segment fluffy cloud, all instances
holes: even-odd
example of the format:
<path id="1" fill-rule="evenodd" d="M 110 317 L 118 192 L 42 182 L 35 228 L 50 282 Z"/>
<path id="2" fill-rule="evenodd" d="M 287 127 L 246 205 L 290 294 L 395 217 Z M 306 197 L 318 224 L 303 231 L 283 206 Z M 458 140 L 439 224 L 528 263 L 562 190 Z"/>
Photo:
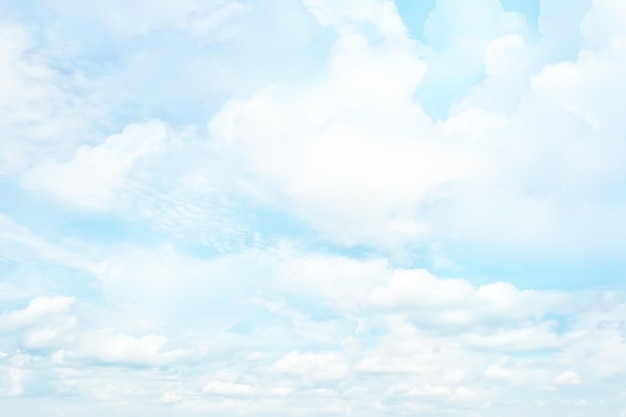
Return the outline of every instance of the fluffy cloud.
<path id="1" fill-rule="evenodd" d="M 72 159 L 66 163 L 52 162 L 45 163 L 29 171 L 24 178 L 25 186 L 34 189 L 41 189 L 62 200 L 66 200 L 83 207 L 99 209 L 109 208 L 114 202 L 115 197 L 120 188 L 124 186 L 124 181 L 128 173 L 136 162 L 141 158 L 159 151 L 167 137 L 166 127 L 161 122 L 150 122 L 142 125 L 128 126 L 121 134 L 108 137 L 102 144 L 93 147 L 85 146 L 78 149 Z"/>
<path id="2" fill-rule="evenodd" d="M 213 117 L 209 125 L 211 137 L 236 150 L 251 175 L 250 186 L 261 198 L 286 207 L 334 241 L 350 245 L 365 243 L 383 246 L 392 246 L 421 239 L 429 233 L 429 226 L 413 216 L 416 210 L 442 186 L 481 171 L 478 158 L 433 139 L 431 122 L 410 98 L 422 77 L 425 67 L 419 56 L 418 46 L 402 36 L 385 39 L 382 44 L 374 44 L 361 34 L 347 33 L 334 44 L 322 82 L 288 95 L 277 89 L 269 89 L 246 101 L 232 101 Z M 380 197 L 372 201 L 372 194 Z"/>
<path id="3" fill-rule="evenodd" d="M 566 371 L 556 377 L 554 381 L 556 384 L 565 385 L 576 385 L 581 383 L 581 381 L 580 377 L 576 372 L 570 371 Z"/>
<path id="4" fill-rule="evenodd" d="M 335 353 L 303 353 L 295 351 L 289 353 L 284 357 L 277 361 L 271 368 L 273 372 L 294 375 L 305 380 L 340 380 L 345 377 L 348 369 L 341 357 Z"/>
<path id="5" fill-rule="evenodd" d="M 416 319 L 440 326 L 475 326 L 481 322 L 500 323 L 539 319 L 552 309 L 565 306 L 566 299 L 563 294 L 527 290 L 521 291 L 509 283 L 503 282 L 488 284 L 475 288 L 468 281 L 459 279 L 440 279 L 425 270 L 396 270 L 390 277 L 386 284 L 373 289 L 370 295 L 370 303 L 376 307 L 386 309 L 400 309 L 417 312 Z"/>
<path id="6" fill-rule="evenodd" d="M 75 68 L 62 69 L 59 61 L 57 45 L 47 44 L 48 48 L 41 48 L 36 35 L 27 24 L 3 19 L 0 39 L 2 75 L 0 81 L 0 106 L 1 110 L 0 125 L 3 130 L 0 174 L 3 178 L 17 175 L 47 157 L 64 158 L 78 146 L 93 139 L 101 126 L 108 121 L 104 103 L 110 103 L 109 97 L 99 90 L 100 80 L 87 79 L 81 71 Z"/>
<path id="7" fill-rule="evenodd" d="M 52 316 L 67 312 L 71 306 L 75 301 L 74 297 L 57 296 L 55 297 L 38 297 L 30 301 L 27 307 L 23 309 L 6 312 L 0 315 L 0 329 L 5 331 L 18 329 L 38 324 Z"/>
<path id="8" fill-rule="evenodd" d="M 147 335 L 139 337 L 114 332 L 110 329 L 105 329 L 82 335 L 75 356 L 81 359 L 105 364 L 139 366 L 162 366 L 182 357 L 185 353 L 181 349 L 169 350 L 164 349 L 168 343 L 168 339 L 162 336 L 154 335 Z"/>
<path id="9" fill-rule="evenodd" d="M 486 78 L 452 110 L 454 115 L 444 123 L 450 134 L 467 126 L 466 131 L 471 134 L 468 122 L 460 122 L 478 114 L 484 122 L 484 132 L 478 145 L 487 151 L 497 166 L 494 177 L 472 187 L 470 192 L 457 200 L 458 210 L 449 217 L 460 221 L 451 231 L 476 243 L 480 241 L 506 242 L 518 251 L 530 251 L 535 256 L 542 256 L 534 250 L 583 254 L 595 250 L 616 257 L 614 244 L 624 236 L 616 219 L 624 212 L 619 189 L 625 175 L 615 156 L 622 154 L 624 130 L 615 109 L 624 93 L 621 29 L 613 24 L 610 14 L 619 15 L 620 11 L 615 2 L 579 2 L 569 15 L 554 17 L 548 5 L 540 29 L 546 26 L 544 39 L 534 44 L 517 35 L 508 35 L 492 41 L 485 54 Z M 569 47 L 559 43 L 547 26 L 548 19 L 579 27 L 582 38 L 579 52 L 565 60 L 550 61 L 557 53 L 546 54 L 546 47 L 564 51 Z M 589 28 L 602 22 L 605 34 L 594 39 Z M 579 12 L 585 7 L 590 8 L 587 14 Z"/>
<path id="10" fill-rule="evenodd" d="M 626 10 L 617 0 L 572 0 L 566 10 L 544 0 L 536 28 L 520 14 L 507 12 L 497 0 L 438 0 L 427 20 L 422 41 L 411 38 L 393 2 L 385 0 L 285 2 L 161 1 L 145 7 L 115 1 L 90 7 L 71 1 L 2 5 L 7 17 L 0 31 L 1 107 L 0 207 L 0 405 L 14 415 L 34 414 L 107 415 L 323 415 L 558 415 L 617 414 L 624 408 L 618 380 L 626 374 L 624 328 L 626 305 L 620 282 L 612 293 L 581 287 L 579 263 L 621 261 L 623 246 L 624 125 L 620 106 L 626 93 L 623 16 Z M 593 270 L 589 281 L 603 279 L 611 265 Z M 540 272 L 530 267 L 542 263 L 550 265 Z"/>
<path id="11" fill-rule="evenodd" d="M 156 404 L 168 403 L 182 413 L 212 409 L 219 400 L 220 410 L 238 413 L 257 400 L 258 412 L 269 412 L 279 405 L 298 412 L 305 398 L 333 401 L 338 409 L 375 407 L 390 413 L 409 411 L 417 404 L 436 403 L 439 409 L 454 410 L 460 406 L 480 410 L 487 403 L 511 398 L 505 386 L 515 387 L 521 398 L 535 398 L 538 391 L 543 399 L 555 403 L 560 388 L 575 388 L 589 381 L 599 382 L 625 371 L 618 363 L 625 345 L 616 332 L 623 320 L 624 304 L 613 295 L 581 295 L 584 305 L 572 306 L 560 292 L 520 290 L 504 282 L 475 286 L 463 279 L 442 279 L 424 270 L 394 270 L 384 262 L 305 254 L 295 251 L 270 251 L 245 258 L 204 261 L 165 252 L 147 262 L 139 252 L 126 250 L 126 262 L 136 255 L 138 264 L 153 265 L 154 271 L 136 279 L 125 299 L 110 296 L 107 309 L 98 310 L 98 322 L 117 326 L 95 330 L 82 324 L 97 311 L 83 310 L 78 323 L 64 330 L 72 337 L 58 338 L 46 326 L 23 333 L 24 346 L 44 356 L 21 363 L 15 370 L 29 376 L 22 385 L 30 393 L 42 382 L 35 378 L 40 369 L 52 369 L 55 376 L 46 383 L 58 390 L 76 390 L 72 383 L 86 377 L 64 371 L 95 363 L 110 387 L 85 384 L 79 395 L 107 402 L 122 398 L 134 402 L 147 397 Z M 69 301 L 59 297 L 58 302 L 33 302 L 34 307 L 3 315 L 14 320 L 45 310 L 49 315 L 66 313 Z M 333 293 L 323 280 L 306 282 L 307 275 L 324 277 L 324 271 L 333 271 L 338 280 L 354 286 L 355 290 Z M 155 282 L 155 270 L 176 280 L 176 285 L 164 289 L 169 298 L 148 292 Z M 106 373 L 109 366 L 138 373 L 134 390 Z M 265 278 L 254 285 L 241 275 L 241 262 L 256 271 L 263 264 Z M 218 294 L 212 280 L 219 264 L 220 283 L 242 280 L 251 288 L 223 284 Z M 137 272 L 118 263 L 117 270 L 129 279 Z M 195 299 L 189 307 L 202 315 L 189 317 L 181 303 Z M 235 308 L 214 310 L 220 299 L 236 304 Z M 118 322 L 108 309 L 121 309 L 122 318 Z M 247 329 L 239 330 L 231 323 L 248 323 Z M 141 369 L 153 369 L 154 376 L 140 374 Z M 175 268 L 163 267 L 178 257 Z M 13 352 L 0 361 L 15 361 Z M 354 301 L 337 303 L 339 295 Z M 136 320 L 142 317 L 154 323 L 141 324 Z M 558 316 L 567 317 L 567 322 L 557 324 Z M 165 314 L 155 314 L 160 304 Z M 298 291 L 297 282 L 307 283 Z M 137 304 L 130 309 L 127 300 Z M 176 368 L 176 378 L 169 372 Z M 105 294 L 114 287 L 105 287 Z"/>
<path id="12" fill-rule="evenodd" d="M 118 150 L 126 156 L 115 155 L 113 135 L 102 144 L 79 149 L 69 163 L 47 162 L 34 168 L 25 177 L 24 183 L 87 207 L 111 208 L 114 201 L 126 201 L 115 208 L 135 221 L 148 221 L 158 230 L 229 249 L 252 238 L 248 226 L 232 219 L 232 201 L 245 201 L 244 207 L 270 206 L 272 210 L 295 216 L 324 238 L 348 246 L 364 244 L 387 250 L 436 241 L 451 245 L 479 242 L 491 249 L 529 253 L 562 251 L 584 253 L 584 234 L 606 253 L 607 245 L 621 241 L 611 227 L 624 211 L 620 204 L 603 204 L 615 192 L 600 184 L 621 183 L 623 175 L 617 155 L 621 154 L 619 115 L 614 112 L 622 94 L 619 28 L 610 23 L 615 12 L 602 3 L 594 3 L 587 18 L 572 12 L 571 20 L 582 26 L 583 52 L 576 60 L 551 62 L 545 48 L 561 47 L 548 30 L 541 41 L 533 42 L 521 16 L 505 12 L 496 0 L 481 0 L 470 9 L 483 11 L 481 19 L 470 24 L 463 4 L 452 1 L 438 3 L 430 17 L 425 45 L 410 39 L 390 2 L 371 1 L 364 8 L 345 1 L 333 6 L 321 1 L 305 4 L 319 24 L 338 30 L 337 39 L 328 43 L 327 60 L 305 83 L 274 82 L 272 86 L 227 101 L 209 120 L 209 146 L 199 146 L 191 141 L 167 148 L 168 159 L 141 154 L 141 149 Z M 414 94 L 433 76 L 459 80 L 438 69 L 434 50 L 460 59 L 459 50 L 469 52 L 477 63 L 473 72 L 486 77 L 465 91 L 444 121 L 433 124 Z M 611 33 L 591 43 L 591 34 L 604 18 Z M 210 168 L 175 163 L 173 158 L 210 160 Z M 465 22 L 454 31 L 443 30 L 438 21 Z M 151 162 L 131 174 L 135 161 L 147 156 Z M 180 7 L 179 13 L 190 13 L 197 5 Z M 461 72 L 473 66 L 448 64 Z M 454 39 L 473 39 L 473 48 Z M 367 24 L 377 28 L 375 35 L 365 30 Z M 172 169 L 167 178 L 155 173 Z M 595 204 L 585 202 L 585 196 L 593 196 Z M 103 157 L 98 169 L 92 160 Z M 76 169 L 91 175 L 74 176 Z M 560 152 L 566 142 L 569 150 Z"/>

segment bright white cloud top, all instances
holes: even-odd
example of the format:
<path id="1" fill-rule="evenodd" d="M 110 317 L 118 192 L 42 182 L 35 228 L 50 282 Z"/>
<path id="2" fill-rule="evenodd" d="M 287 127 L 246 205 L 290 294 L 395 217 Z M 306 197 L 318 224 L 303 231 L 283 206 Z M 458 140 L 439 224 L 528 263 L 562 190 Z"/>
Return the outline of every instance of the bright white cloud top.
<path id="1" fill-rule="evenodd" d="M 0 414 L 15 416 L 348 416 L 626 416 L 626 116 L 626 2 L 619 0 L 463 0 L 107 1 L 37 0 L 1 2 L 0 17 Z"/>

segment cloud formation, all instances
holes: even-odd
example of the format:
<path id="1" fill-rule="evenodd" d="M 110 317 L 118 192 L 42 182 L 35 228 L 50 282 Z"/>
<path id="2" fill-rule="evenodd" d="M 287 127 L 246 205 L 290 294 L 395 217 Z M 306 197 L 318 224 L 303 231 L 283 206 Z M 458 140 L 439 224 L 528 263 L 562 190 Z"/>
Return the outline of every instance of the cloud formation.
<path id="1" fill-rule="evenodd" d="M 420 31 L 408 30 L 416 16 L 390 0 L 228 1 L 111 2 L 87 6 L 79 1 L 4 2 L 0 38 L 0 408 L 12 415 L 114 415 L 381 416 L 458 414 L 476 416 L 624 415 L 626 293 L 623 287 L 626 127 L 620 108 L 626 96 L 626 8 L 620 0 L 574 0 L 565 6 L 539 0 L 539 19 L 513 11 L 505 0 L 436 0 Z"/>

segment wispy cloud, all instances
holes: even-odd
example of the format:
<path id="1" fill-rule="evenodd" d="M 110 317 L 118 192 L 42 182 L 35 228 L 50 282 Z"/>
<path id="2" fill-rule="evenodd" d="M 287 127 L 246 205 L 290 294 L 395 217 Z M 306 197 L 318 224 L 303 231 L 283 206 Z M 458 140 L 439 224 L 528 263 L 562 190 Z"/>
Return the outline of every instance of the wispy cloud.
<path id="1" fill-rule="evenodd" d="M 626 134 L 621 105 L 626 97 L 626 8 L 620 0 L 576 0 L 564 5 L 538 0 L 539 18 L 514 11 L 510 0 L 436 0 L 428 11 L 387 0 L 223 1 L 106 2 L 42 1 L 3 3 L 0 36 L 0 326 L 0 408 L 12 415 L 116 415 L 381 416 L 457 414 L 479 416 L 623 415 L 626 298 L 623 286 L 625 230 Z"/>

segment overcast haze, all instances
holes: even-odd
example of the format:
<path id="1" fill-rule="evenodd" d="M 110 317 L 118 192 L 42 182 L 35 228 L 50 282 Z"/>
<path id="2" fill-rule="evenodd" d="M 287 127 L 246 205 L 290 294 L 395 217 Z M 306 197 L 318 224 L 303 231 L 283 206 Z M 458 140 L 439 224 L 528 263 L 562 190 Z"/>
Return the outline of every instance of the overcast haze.
<path id="1" fill-rule="evenodd" d="M 0 412 L 1 416 L 358 417 L 433 416 L 494 417 L 626 417 L 626 1 L 622 0 L 107 0 L 0 0 Z"/>

